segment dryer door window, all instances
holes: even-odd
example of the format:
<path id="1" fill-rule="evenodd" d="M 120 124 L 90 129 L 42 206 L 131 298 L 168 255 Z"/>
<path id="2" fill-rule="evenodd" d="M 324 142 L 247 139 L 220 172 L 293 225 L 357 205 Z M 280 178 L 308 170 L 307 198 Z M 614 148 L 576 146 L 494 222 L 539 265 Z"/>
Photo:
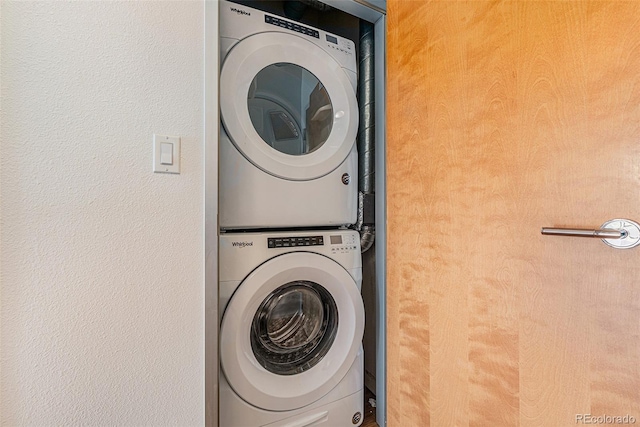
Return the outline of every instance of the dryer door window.
<path id="1" fill-rule="evenodd" d="M 248 93 L 247 102 L 251 121 L 259 136 L 271 147 L 283 153 L 296 156 L 311 153 L 321 147 L 331 132 L 333 121 L 333 108 L 326 88 L 313 74 L 304 68 L 290 63 L 278 63 L 267 66 L 257 73 L 252 82 Z"/>
<path id="2" fill-rule="evenodd" d="M 358 129 L 359 115 L 355 91 L 347 71 L 324 49 L 295 35 L 268 32 L 250 36 L 238 42 L 224 58 L 220 75 L 220 113 L 223 127 L 236 149 L 251 163 L 265 172 L 280 178 L 298 181 L 312 180 L 327 175 L 342 164 L 354 146 Z"/>
<path id="3" fill-rule="evenodd" d="M 251 332 L 251 347 L 258 362 L 268 371 L 281 375 L 292 375 L 304 372 L 319 363 L 329 350 L 335 338 L 338 322 L 338 313 L 336 304 L 330 293 L 317 283 L 306 281 L 296 281 L 285 284 L 274 291 L 262 302 L 254 317 Z"/>

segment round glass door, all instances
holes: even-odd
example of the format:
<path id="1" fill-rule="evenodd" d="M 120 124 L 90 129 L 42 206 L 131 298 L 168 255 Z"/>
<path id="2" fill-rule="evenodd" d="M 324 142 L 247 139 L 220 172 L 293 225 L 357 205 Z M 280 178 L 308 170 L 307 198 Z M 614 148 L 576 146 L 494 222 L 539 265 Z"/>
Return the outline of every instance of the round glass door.
<path id="1" fill-rule="evenodd" d="M 298 181 L 312 180 L 324 176 L 339 167 L 350 154 L 355 143 L 359 118 L 355 89 L 352 80 L 356 73 L 342 67 L 335 59 L 320 47 L 294 35 L 275 32 L 267 32 L 250 36 L 235 44 L 224 59 L 220 75 L 220 112 L 223 129 L 236 149 L 251 163 L 265 172 L 280 178 Z"/>
<path id="2" fill-rule="evenodd" d="M 251 346 L 257 361 L 268 371 L 280 375 L 292 375 L 304 372 L 317 364 L 331 348 L 336 334 L 338 322 L 338 313 L 336 303 L 328 291 L 317 283 L 309 281 L 296 281 L 285 284 L 274 290 L 260 305 L 253 319 L 251 330 Z"/>
<path id="3" fill-rule="evenodd" d="M 255 269 L 239 284 L 225 308 L 220 327 L 220 355 L 221 371 L 234 391 L 249 404 L 266 410 L 283 411 L 301 408 L 321 398 L 338 384 L 351 368 L 360 348 L 364 329 L 364 308 L 358 284 L 345 268 L 335 261 L 319 254 L 303 252 L 295 252 L 277 256 L 268 260 Z"/>
<path id="4" fill-rule="evenodd" d="M 300 66 L 289 63 L 276 63 L 266 67 L 257 73 L 251 83 L 247 97 L 248 110 L 252 124 L 258 134 L 266 144 L 282 153 L 297 156 L 311 153 L 321 147 L 330 135 L 333 124 L 333 107 L 326 88 L 312 73 Z"/>

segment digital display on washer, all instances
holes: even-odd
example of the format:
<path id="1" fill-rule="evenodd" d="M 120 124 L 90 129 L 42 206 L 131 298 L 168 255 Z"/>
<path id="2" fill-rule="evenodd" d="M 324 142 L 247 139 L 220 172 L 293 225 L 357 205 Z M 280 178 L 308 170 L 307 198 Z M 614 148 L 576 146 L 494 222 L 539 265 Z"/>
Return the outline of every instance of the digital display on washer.
<path id="1" fill-rule="evenodd" d="M 330 238 L 330 243 L 333 244 L 342 244 L 342 236 L 340 235 L 331 235 Z"/>
<path id="2" fill-rule="evenodd" d="M 269 24 L 273 25 L 293 31 L 317 38 L 319 39 L 319 31 L 291 22 L 269 15 L 265 15 L 265 22 Z"/>
<path id="3" fill-rule="evenodd" d="M 297 236 L 293 237 L 287 237 L 267 238 L 268 248 L 296 247 L 303 246 L 320 246 L 324 244 L 323 236 Z"/>
<path id="4" fill-rule="evenodd" d="M 338 41 L 336 37 L 332 36 L 327 34 L 326 36 L 326 40 L 329 42 L 336 44 L 338 44 Z"/>

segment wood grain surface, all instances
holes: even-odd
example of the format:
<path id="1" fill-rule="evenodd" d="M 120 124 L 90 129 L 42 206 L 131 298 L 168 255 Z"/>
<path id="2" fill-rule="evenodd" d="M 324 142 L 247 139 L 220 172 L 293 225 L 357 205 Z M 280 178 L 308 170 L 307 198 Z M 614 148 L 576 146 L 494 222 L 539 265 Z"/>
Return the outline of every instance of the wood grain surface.
<path id="1" fill-rule="evenodd" d="M 575 426 L 578 414 L 633 416 L 640 424 L 640 249 L 613 250 L 597 239 L 541 236 L 541 226 L 596 228 L 611 218 L 640 219 L 640 2 L 592 1 L 432 1 L 388 0 L 387 186 L 388 226 L 388 349 L 388 426 Z"/>

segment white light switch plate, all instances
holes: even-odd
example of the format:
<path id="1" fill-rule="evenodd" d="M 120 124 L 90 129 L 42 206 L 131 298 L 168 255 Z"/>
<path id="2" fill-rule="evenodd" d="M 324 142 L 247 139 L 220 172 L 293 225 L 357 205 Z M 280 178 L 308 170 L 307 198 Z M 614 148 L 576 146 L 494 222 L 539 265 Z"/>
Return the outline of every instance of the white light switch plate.
<path id="1" fill-rule="evenodd" d="M 180 174 L 180 137 L 174 136 L 159 135 L 153 134 L 153 171 L 159 173 L 169 173 Z M 165 151 L 164 159 L 162 155 L 162 147 L 168 148 L 165 144 L 171 144 L 172 148 L 172 155 L 168 157 Z M 165 164 L 167 159 L 168 158 L 172 164 Z"/>

